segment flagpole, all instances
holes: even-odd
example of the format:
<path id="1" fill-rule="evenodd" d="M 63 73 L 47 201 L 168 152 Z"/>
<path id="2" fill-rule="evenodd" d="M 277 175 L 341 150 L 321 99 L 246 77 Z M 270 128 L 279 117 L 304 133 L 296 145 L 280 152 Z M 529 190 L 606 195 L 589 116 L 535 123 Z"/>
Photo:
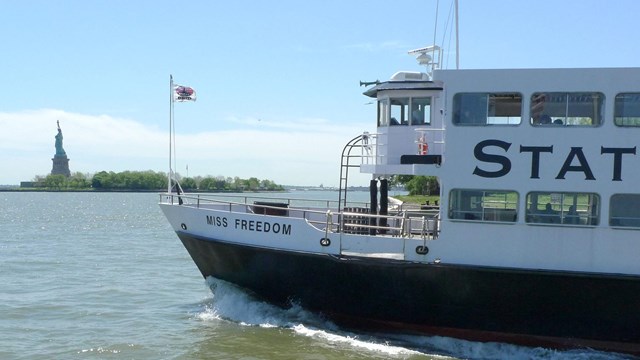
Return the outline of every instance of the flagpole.
<path id="1" fill-rule="evenodd" d="M 174 175 L 173 168 L 177 168 L 176 153 L 176 141 L 174 104 L 175 102 L 194 101 L 196 100 L 196 92 L 191 88 L 186 86 L 174 85 L 173 78 L 170 73 L 170 104 L 169 127 L 169 162 L 168 185 L 168 193 L 171 193 L 173 187 L 171 182 L 175 180 L 177 188 L 177 192 L 179 195 L 181 191 L 177 179 L 174 179 Z M 179 199 L 180 203 L 183 200 Z"/>
<path id="2" fill-rule="evenodd" d="M 173 135 L 173 113 L 174 115 L 173 106 L 173 78 L 170 73 L 170 96 L 169 100 L 170 105 L 169 128 L 169 171 L 167 175 L 168 177 L 168 193 L 171 193 L 172 165 L 172 145 L 173 139 L 172 141 Z"/>

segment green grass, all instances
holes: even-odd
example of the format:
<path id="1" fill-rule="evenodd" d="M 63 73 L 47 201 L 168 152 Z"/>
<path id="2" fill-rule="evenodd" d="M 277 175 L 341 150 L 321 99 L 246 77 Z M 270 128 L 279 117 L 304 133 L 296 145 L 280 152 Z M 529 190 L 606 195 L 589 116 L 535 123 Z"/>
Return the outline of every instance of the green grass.
<path id="1" fill-rule="evenodd" d="M 425 204 L 428 200 L 431 204 L 435 204 L 435 201 L 439 201 L 439 196 L 435 195 L 397 195 L 398 196 L 393 196 L 393 197 L 405 202 L 409 203 L 420 204 Z"/>

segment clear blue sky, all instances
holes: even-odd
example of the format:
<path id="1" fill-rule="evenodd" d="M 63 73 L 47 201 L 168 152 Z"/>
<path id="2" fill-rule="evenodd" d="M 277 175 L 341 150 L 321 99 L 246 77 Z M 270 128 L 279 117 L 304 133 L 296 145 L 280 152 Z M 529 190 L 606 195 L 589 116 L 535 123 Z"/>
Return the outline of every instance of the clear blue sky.
<path id="1" fill-rule="evenodd" d="M 72 172 L 143 170 L 168 171 L 169 74 L 177 83 L 194 87 L 199 99 L 194 103 L 175 104 L 178 170 L 183 175 L 198 175 L 256 177 L 286 184 L 336 186 L 339 180 L 339 155 L 345 142 L 362 132 L 375 130 L 375 109 L 363 95 L 359 80 L 384 80 L 398 70 L 423 70 L 406 51 L 433 43 L 436 1 L 329 0 L 315 1 L 254 1 L 64 0 L 2 1 L 0 15 L 2 85 L 0 89 L 0 184 L 15 184 L 51 172 L 56 120 L 60 120 Z M 460 0 L 460 63 L 462 68 L 592 67 L 640 67 L 637 16 L 640 12 L 640 0 L 553 0 L 525 1 L 503 0 Z M 454 42 L 443 38 L 451 1 L 440 0 L 436 42 L 452 52 Z M 454 68 L 455 53 L 450 53 L 446 67 Z"/>

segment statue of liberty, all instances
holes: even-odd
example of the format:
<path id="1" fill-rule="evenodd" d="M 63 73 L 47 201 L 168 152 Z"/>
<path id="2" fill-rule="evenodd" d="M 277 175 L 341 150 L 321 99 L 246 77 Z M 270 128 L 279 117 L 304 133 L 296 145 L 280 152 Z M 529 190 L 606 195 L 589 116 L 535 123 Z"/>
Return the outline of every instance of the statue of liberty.
<path id="1" fill-rule="evenodd" d="M 55 156 L 66 156 L 66 153 L 63 147 L 63 137 L 59 123 L 59 119 L 57 122 L 58 132 L 56 136 L 55 137 L 55 144 L 56 152 Z"/>
<path id="2" fill-rule="evenodd" d="M 56 175 L 60 174 L 69 177 L 70 175 L 69 160 L 65 151 L 63 147 L 63 137 L 59 122 L 59 119 L 57 122 L 58 132 L 55 138 L 55 145 L 56 153 L 52 159 L 53 163 L 53 167 L 50 175 Z"/>

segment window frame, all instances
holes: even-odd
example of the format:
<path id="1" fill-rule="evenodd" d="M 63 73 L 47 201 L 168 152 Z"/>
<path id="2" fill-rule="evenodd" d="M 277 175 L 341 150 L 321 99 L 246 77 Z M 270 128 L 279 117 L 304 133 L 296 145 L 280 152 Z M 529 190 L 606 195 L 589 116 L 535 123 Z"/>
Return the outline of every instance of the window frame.
<path id="1" fill-rule="evenodd" d="M 410 98 L 410 113 L 409 126 L 430 126 L 432 122 L 431 115 L 431 111 L 433 104 L 434 97 L 430 96 L 418 96 Z M 422 123 L 417 123 L 414 119 L 414 113 L 419 110 L 414 105 L 416 102 L 418 106 L 421 105 L 423 106 L 422 115 Z M 427 102 L 421 103 L 417 103 L 417 99 L 418 100 L 428 100 Z M 428 107 L 428 110 L 424 109 Z"/>
<path id="2" fill-rule="evenodd" d="M 624 116 L 620 116 L 618 112 L 621 106 L 624 108 L 619 100 L 620 96 L 633 96 L 637 97 L 639 101 L 637 103 L 640 111 L 640 96 L 640 92 L 624 92 L 622 93 L 617 93 L 614 99 L 614 103 L 613 120 L 615 126 L 620 127 L 632 128 L 635 127 L 640 127 L 640 112 L 639 110 L 637 117 L 630 116 L 626 117 Z M 632 121 L 636 124 L 623 124 L 624 120 L 618 120 L 621 119 L 626 119 L 624 118 L 636 119 Z"/>
<path id="3" fill-rule="evenodd" d="M 449 198 L 448 219 L 455 221 L 465 221 L 483 223 L 492 223 L 513 224 L 517 223 L 519 214 L 518 210 L 519 196 L 518 192 L 514 190 L 505 190 L 456 188 L 449 191 Z M 504 201 L 490 199 L 497 196 L 504 196 Z M 515 200 L 509 201 L 508 196 L 515 196 Z M 497 204 L 502 204 L 505 206 L 494 206 Z M 490 206 L 485 206 L 485 204 L 490 204 Z"/>
<path id="4" fill-rule="evenodd" d="M 601 198 L 599 194 L 590 192 L 530 191 L 525 195 L 525 223 L 535 225 L 576 226 L 589 227 L 598 226 L 600 223 L 601 212 L 600 211 L 601 203 Z M 578 197 L 588 196 L 588 202 L 578 203 Z M 536 208 L 535 212 L 531 211 L 532 202 L 536 204 Z M 535 201 L 530 200 L 535 194 Z M 545 209 L 539 208 L 544 203 Z M 574 207 L 574 212 L 570 211 L 572 206 Z M 546 200 L 540 201 L 540 197 Z"/>
<path id="5" fill-rule="evenodd" d="M 388 127 L 389 125 L 389 99 L 385 98 L 386 99 L 379 99 L 377 102 L 377 126 L 380 127 Z"/>
<path id="6" fill-rule="evenodd" d="M 406 96 L 402 97 L 387 97 L 377 100 L 377 127 L 416 126 L 430 126 L 432 122 L 432 111 L 434 100 L 434 96 Z M 414 102 L 419 99 L 424 102 L 417 104 L 429 109 L 422 110 L 423 122 L 419 123 L 414 122 L 413 116 Z M 407 102 L 403 104 L 395 103 L 395 102 Z M 394 112 L 400 111 L 399 115 Z M 395 123 L 392 119 L 396 119 Z"/>
<path id="7" fill-rule="evenodd" d="M 575 92 L 551 91 L 539 91 L 531 94 L 530 98 L 529 115 L 529 124 L 534 127 L 557 127 L 561 126 L 566 127 L 599 127 L 603 125 L 605 116 L 605 103 L 606 97 L 604 93 L 600 92 L 589 92 L 585 91 Z M 585 101 L 575 101 L 586 96 L 597 100 L 591 102 L 592 113 L 592 117 L 576 116 L 572 116 L 581 103 L 588 103 Z M 555 98 L 562 97 L 565 99 L 561 102 L 557 101 L 550 101 L 551 104 L 562 105 L 560 109 L 564 108 L 563 114 L 556 113 L 552 115 L 554 108 L 550 105 L 550 110 L 544 111 L 544 105 L 547 97 Z M 591 120 L 591 124 L 586 124 L 574 123 L 581 120 L 586 118 Z M 570 124 L 570 119 L 579 119 L 577 120 L 571 120 Z"/>
<path id="8" fill-rule="evenodd" d="M 517 126 L 521 125 L 524 117 L 524 97 L 522 93 L 518 92 L 506 92 L 462 92 L 454 94 L 452 103 L 453 113 L 451 121 L 453 125 L 458 126 Z M 519 114 L 511 116 L 496 116 L 496 109 L 499 108 L 507 110 L 507 102 L 496 101 L 499 99 L 508 97 L 515 99 L 519 99 Z M 464 102 L 471 103 L 476 102 L 479 107 L 469 112 L 465 110 Z M 492 122 L 490 119 L 502 119 L 507 119 L 505 123 Z M 484 107 L 483 114 L 478 115 L 474 110 L 478 110 Z M 467 114 L 463 117 L 467 117 L 474 121 L 462 121 L 463 114 Z M 515 123 L 511 123 L 510 118 L 518 119 Z M 467 97 L 467 101 L 461 100 L 462 96 Z M 478 98 L 473 99 L 474 95 Z"/>
<path id="9" fill-rule="evenodd" d="M 615 197 L 626 196 L 638 198 L 633 204 L 636 209 L 640 209 L 640 194 L 634 193 L 617 193 L 612 195 L 609 200 L 609 226 L 618 228 L 633 229 L 640 230 L 640 214 L 638 217 L 634 217 L 612 216 L 619 210 L 613 207 L 616 202 Z M 638 223 L 635 225 L 626 225 L 623 223 L 614 223 L 614 220 L 630 220 Z M 620 210 L 629 209 L 629 203 L 618 206 Z"/>

